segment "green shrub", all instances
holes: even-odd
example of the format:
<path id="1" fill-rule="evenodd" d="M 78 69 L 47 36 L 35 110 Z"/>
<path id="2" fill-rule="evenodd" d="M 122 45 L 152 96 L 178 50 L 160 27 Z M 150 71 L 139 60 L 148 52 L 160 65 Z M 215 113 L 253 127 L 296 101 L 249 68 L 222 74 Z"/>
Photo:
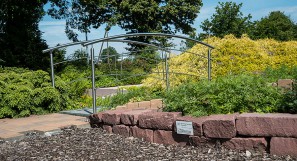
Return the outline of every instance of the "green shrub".
<path id="1" fill-rule="evenodd" d="M 282 95 L 276 87 L 268 86 L 264 79 L 257 76 L 245 75 L 238 75 L 236 76 L 227 76 L 218 78 L 210 82 L 206 80 L 202 80 L 198 82 L 194 83 L 190 83 L 181 85 L 173 89 L 166 94 L 164 99 L 166 106 L 165 111 L 180 111 L 184 114 L 188 114 L 196 116 L 215 114 L 225 114 L 239 112 L 277 112 L 279 107 L 282 99 Z"/>
<path id="2" fill-rule="evenodd" d="M 67 87 L 58 76 L 56 80 L 57 88 L 52 88 L 51 85 L 50 77 L 48 73 L 40 70 L 36 71 L 32 71 L 24 69 L 18 68 L 1 68 L 0 71 L 0 118 L 9 117 L 21 117 L 28 116 L 32 114 L 41 114 L 63 110 L 73 108 L 73 104 L 67 92 Z"/>
<path id="3" fill-rule="evenodd" d="M 264 70 L 261 75 L 269 82 L 275 82 L 279 79 L 292 79 L 297 78 L 297 66 L 290 67 L 284 64 L 277 68 L 275 68 L 269 67 Z"/>

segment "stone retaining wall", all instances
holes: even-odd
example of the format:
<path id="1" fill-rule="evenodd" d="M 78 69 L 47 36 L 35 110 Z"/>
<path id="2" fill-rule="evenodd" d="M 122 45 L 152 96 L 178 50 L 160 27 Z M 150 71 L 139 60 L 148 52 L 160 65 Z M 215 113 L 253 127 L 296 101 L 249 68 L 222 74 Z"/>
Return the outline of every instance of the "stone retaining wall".
<path id="1" fill-rule="evenodd" d="M 149 142 L 164 144 L 168 144 L 200 146 L 212 146 L 219 144 L 231 149 L 246 150 L 253 150 L 266 151 L 272 154 L 279 155 L 288 155 L 297 156 L 297 115 L 289 114 L 262 114 L 252 113 L 240 114 L 218 115 L 213 115 L 205 117 L 196 117 L 182 116 L 180 112 L 158 112 L 157 108 L 150 106 L 150 108 L 142 109 L 120 109 L 107 111 L 94 114 L 89 117 L 91 126 L 94 127 L 99 127 L 111 133 L 123 135 L 129 137 L 131 136 L 141 138 Z M 182 135 L 176 133 L 176 121 L 185 121 L 192 122 L 193 130 L 193 135 Z"/>

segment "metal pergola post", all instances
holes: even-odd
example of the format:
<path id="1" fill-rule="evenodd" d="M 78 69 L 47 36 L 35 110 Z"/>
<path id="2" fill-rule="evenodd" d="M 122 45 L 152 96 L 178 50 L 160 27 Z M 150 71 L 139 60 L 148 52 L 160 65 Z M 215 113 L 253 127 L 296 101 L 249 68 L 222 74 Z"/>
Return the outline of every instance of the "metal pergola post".
<path id="1" fill-rule="evenodd" d="M 93 110 L 93 114 L 97 112 L 96 105 L 96 96 L 95 81 L 95 62 L 94 55 L 94 51 L 93 44 L 90 51 L 91 53 L 91 58 L 92 74 L 92 95 L 93 105 L 92 103 Z"/>
<path id="2" fill-rule="evenodd" d="M 55 88 L 55 84 L 54 69 L 54 63 L 52 50 L 50 50 L 50 57 L 51 71 L 51 75 L 52 87 Z"/>
<path id="3" fill-rule="evenodd" d="M 212 78 L 211 77 L 211 59 L 212 61 L 211 56 L 211 50 L 209 47 L 208 52 L 208 79 L 210 82 Z"/>
<path id="4" fill-rule="evenodd" d="M 166 89 L 168 92 L 169 88 L 169 69 L 168 62 L 167 58 L 168 60 L 167 53 L 166 51 L 165 53 L 165 66 L 166 76 L 165 74 L 166 78 Z"/>

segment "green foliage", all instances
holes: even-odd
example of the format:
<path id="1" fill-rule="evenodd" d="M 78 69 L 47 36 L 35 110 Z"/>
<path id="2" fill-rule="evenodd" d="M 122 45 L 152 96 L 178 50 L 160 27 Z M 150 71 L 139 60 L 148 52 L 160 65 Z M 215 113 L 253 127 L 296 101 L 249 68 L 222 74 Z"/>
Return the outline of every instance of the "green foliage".
<path id="1" fill-rule="evenodd" d="M 297 114 L 297 84 L 296 82 L 297 78 L 295 75 L 295 82 L 293 84 L 293 89 L 291 90 L 286 91 L 285 95 L 284 93 L 284 98 L 281 106 L 278 111 L 279 112 L 286 113 L 290 113 Z"/>
<path id="2" fill-rule="evenodd" d="M 86 50 L 82 49 L 77 49 L 79 50 L 74 51 L 74 53 L 66 59 L 71 60 L 73 61 L 69 62 L 71 64 L 79 68 L 87 68 L 88 62 L 87 63 L 88 59 L 87 61 L 88 54 Z"/>
<path id="3" fill-rule="evenodd" d="M 275 68 L 271 67 L 267 67 L 261 74 L 267 82 L 275 82 L 279 79 L 293 79 L 297 78 L 297 66 L 290 67 L 286 65 L 282 65 L 279 67 Z"/>
<path id="4" fill-rule="evenodd" d="M 244 34 L 249 33 L 250 25 L 251 27 L 251 22 L 250 20 L 252 16 L 250 14 L 244 18 L 242 13 L 240 10 L 242 6 L 242 3 L 238 4 L 234 2 L 219 2 L 219 5 L 215 8 L 216 12 L 212 15 L 210 20 L 208 19 L 202 22 L 201 28 L 205 33 L 200 34 L 199 37 L 200 39 L 204 39 L 208 37 L 208 35 L 210 35 L 222 38 L 226 35 L 231 34 L 235 35 L 237 37 L 241 37 L 243 33 Z"/>
<path id="5" fill-rule="evenodd" d="M 119 56 L 119 55 L 115 48 L 110 46 L 107 48 L 103 49 L 101 55 L 103 64 L 104 63 L 114 63 L 118 60 Z"/>
<path id="6" fill-rule="evenodd" d="M 284 64 L 290 68 L 297 65 L 297 41 L 280 42 L 272 39 L 252 40 L 244 34 L 241 38 L 237 38 L 232 35 L 228 35 L 223 38 L 212 37 L 208 39 L 209 43 L 216 47 L 211 51 L 212 59 L 212 78 L 213 78 L 230 74 L 253 73 L 262 73 L 266 68 L 270 67 L 276 69 L 280 67 Z M 176 86 L 184 82 L 195 81 L 200 79 L 207 78 L 207 58 L 208 48 L 199 44 L 197 44 L 192 48 L 177 56 L 170 58 L 169 63 L 170 71 L 184 74 L 169 74 L 170 86 Z M 164 81 L 159 81 L 160 75 L 152 73 L 143 81 L 145 85 L 152 87 L 157 86 L 164 86 Z M 162 62 L 157 67 L 152 70 L 156 72 L 160 69 L 162 69 Z"/>
<path id="7" fill-rule="evenodd" d="M 81 70 L 74 66 L 70 65 L 69 65 L 60 73 L 59 74 L 60 78 L 66 83 L 68 87 L 67 91 L 70 95 L 71 98 L 77 99 L 84 93 L 86 89 L 91 88 L 91 83 L 90 78 L 86 78 L 89 77 L 91 72 L 88 70 Z"/>
<path id="8" fill-rule="evenodd" d="M 251 34 L 251 38 L 256 39 L 270 38 L 281 41 L 297 40 L 297 32 L 296 28 L 297 24 L 294 24 L 293 20 L 282 12 L 280 11 L 272 11 L 268 16 L 263 18 L 259 21 L 255 21 L 255 26 Z"/>
<path id="9" fill-rule="evenodd" d="M 165 96 L 166 111 L 180 111 L 186 115 L 188 114 L 198 116 L 202 115 L 219 114 L 225 114 L 239 112 L 277 112 L 280 105 L 282 99 L 282 95 L 276 87 L 268 86 L 265 80 L 257 76 L 243 75 L 238 75 L 236 76 L 227 76 L 218 78 L 210 82 L 206 80 L 202 80 L 198 82 L 194 83 L 190 83 L 181 85 L 173 89 L 168 93 Z"/>
<path id="10" fill-rule="evenodd" d="M 274 69 L 270 68 L 264 72 L 264 75 L 266 79 L 269 78 L 273 78 L 268 80 L 287 79 L 292 79 L 294 80 L 292 90 L 281 89 L 284 96 L 282 103 L 278 110 L 278 112 L 285 113 L 292 113 L 296 114 L 297 112 L 297 81 L 296 83 L 297 77 L 297 67 L 295 66 L 290 68 L 290 67 L 284 65 L 279 68 Z"/>
<path id="11" fill-rule="evenodd" d="M 18 68 L 1 68 L 0 71 L 0 118 L 9 117 L 19 117 L 28 116 L 31 114 L 41 114 L 60 111 L 60 110 L 72 108 L 72 102 L 67 91 L 67 87 L 58 76 L 56 82 L 57 84 L 57 88 L 51 88 L 50 78 L 48 73 L 40 70 L 36 71 L 32 71 L 24 69 Z"/>

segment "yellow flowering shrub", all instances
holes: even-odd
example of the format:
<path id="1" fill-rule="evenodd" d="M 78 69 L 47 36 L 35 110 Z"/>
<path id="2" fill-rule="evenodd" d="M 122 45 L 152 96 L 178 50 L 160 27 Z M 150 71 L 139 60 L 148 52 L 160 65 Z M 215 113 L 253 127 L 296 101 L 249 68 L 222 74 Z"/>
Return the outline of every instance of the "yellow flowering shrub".
<path id="1" fill-rule="evenodd" d="M 232 35 L 228 35 L 223 38 L 212 37 L 204 41 L 216 48 L 212 50 L 212 78 L 229 74 L 252 73 L 261 73 L 265 68 L 270 67 L 276 68 L 284 65 L 291 67 L 297 64 L 297 41 L 279 42 L 275 40 L 271 39 L 252 40 L 244 34 L 241 38 L 237 38 Z M 192 48 L 177 56 L 171 57 L 168 64 L 169 64 L 170 74 L 169 73 L 170 86 L 176 86 L 184 82 L 196 81 L 203 78 L 207 78 L 207 55 L 208 48 L 200 44 L 197 44 Z M 153 71 L 153 73 L 147 79 L 143 80 L 144 86 L 165 87 L 165 79 L 162 80 L 163 76 L 162 72 L 165 67 L 164 62 L 158 65 Z"/>

